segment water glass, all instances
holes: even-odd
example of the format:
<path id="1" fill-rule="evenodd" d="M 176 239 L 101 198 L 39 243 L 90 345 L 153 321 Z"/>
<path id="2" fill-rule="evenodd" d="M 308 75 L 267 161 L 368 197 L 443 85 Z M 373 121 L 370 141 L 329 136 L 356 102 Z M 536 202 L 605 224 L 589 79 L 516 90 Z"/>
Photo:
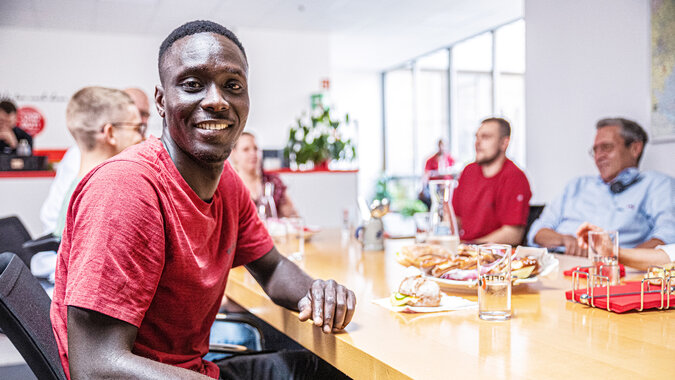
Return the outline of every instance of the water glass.
<path id="1" fill-rule="evenodd" d="M 287 245 L 287 235 L 288 235 L 286 223 L 283 220 L 275 218 L 267 218 L 262 220 L 267 228 L 269 234 L 278 250 L 282 251 L 285 250 L 285 246 Z"/>
<path id="2" fill-rule="evenodd" d="M 426 243 L 429 232 L 430 226 L 430 214 L 427 212 L 418 212 L 413 215 L 414 220 L 416 229 L 415 238 L 415 243 Z"/>
<path id="3" fill-rule="evenodd" d="M 619 254 L 619 236 L 618 231 L 588 231 L 588 252 L 592 267 L 591 274 L 599 274 L 608 277 L 608 281 L 609 285 L 618 285 L 620 281 Z M 605 284 L 601 280 L 598 285 Z"/>
<path id="4" fill-rule="evenodd" d="M 305 227 L 304 220 L 299 217 L 291 217 L 287 218 L 283 218 L 286 228 L 287 235 L 286 236 L 286 240 L 285 255 L 292 261 L 301 261 L 304 257 L 305 233 Z"/>
<path id="5" fill-rule="evenodd" d="M 511 315 L 511 293 L 512 289 L 511 272 L 511 246 L 507 245 L 492 244 L 480 245 L 477 263 L 478 277 L 478 286 L 479 318 L 491 321 L 501 321 L 510 319 Z"/>

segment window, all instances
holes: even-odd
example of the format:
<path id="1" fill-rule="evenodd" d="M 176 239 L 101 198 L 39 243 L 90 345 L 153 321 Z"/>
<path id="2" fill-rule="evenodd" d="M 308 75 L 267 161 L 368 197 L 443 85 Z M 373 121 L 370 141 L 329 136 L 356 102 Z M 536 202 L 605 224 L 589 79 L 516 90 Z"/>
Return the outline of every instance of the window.
<path id="1" fill-rule="evenodd" d="M 507 155 L 523 168 L 525 161 L 525 134 L 524 121 L 525 25 L 523 20 L 519 20 L 475 36 L 406 63 L 403 67 L 383 72 L 384 100 L 385 167 L 389 175 L 420 175 L 423 171 L 425 159 L 435 152 L 439 138 L 449 140 L 450 153 L 454 157 L 459 170 L 474 159 L 474 136 L 481 120 L 492 116 L 503 117 L 510 121 L 512 128 L 511 142 Z"/>

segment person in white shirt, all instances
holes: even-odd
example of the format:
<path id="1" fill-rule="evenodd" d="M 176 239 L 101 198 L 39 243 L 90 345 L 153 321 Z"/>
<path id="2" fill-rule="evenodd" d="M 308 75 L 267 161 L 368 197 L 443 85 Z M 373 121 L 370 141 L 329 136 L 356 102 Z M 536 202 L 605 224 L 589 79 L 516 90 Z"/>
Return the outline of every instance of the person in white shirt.
<path id="1" fill-rule="evenodd" d="M 48 195 L 41 208 L 40 216 L 43 226 L 43 234 L 55 233 L 60 210 L 67 192 L 73 182 L 76 178 L 80 168 L 81 152 L 76 144 L 68 149 L 57 167 L 56 174 L 49 191 Z M 150 116 L 150 112 L 149 99 L 143 90 L 136 88 L 128 88 L 123 91 L 131 98 L 138 109 L 141 117 L 141 122 L 146 125 Z"/>

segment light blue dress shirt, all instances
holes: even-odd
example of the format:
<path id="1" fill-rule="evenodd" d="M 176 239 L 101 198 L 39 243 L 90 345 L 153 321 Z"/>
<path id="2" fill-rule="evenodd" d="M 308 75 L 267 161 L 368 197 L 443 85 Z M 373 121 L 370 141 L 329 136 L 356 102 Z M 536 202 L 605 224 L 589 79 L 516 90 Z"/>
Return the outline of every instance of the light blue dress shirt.
<path id="1" fill-rule="evenodd" d="M 619 181 L 626 184 L 639 177 L 639 180 L 620 193 L 615 194 L 610 191 L 611 183 L 607 184 L 598 176 L 590 176 L 580 177 L 570 182 L 565 188 L 562 195 L 545 207 L 540 218 L 534 222 L 527 236 L 529 245 L 536 245 L 533 238 L 541 228 L 550 228 L 561 234 L 575 235 L 580 224 L 587 221 L 606 230 L 619 230 L 619 242 L 621 247 L 631 248 L 653 238 L 659 238 L 667 244 L 675 243 L 675 180 L 667 175 L 653 171 L 641 172 L 636 168 L 628 168 L 621 172 L 613 182 Z"/>

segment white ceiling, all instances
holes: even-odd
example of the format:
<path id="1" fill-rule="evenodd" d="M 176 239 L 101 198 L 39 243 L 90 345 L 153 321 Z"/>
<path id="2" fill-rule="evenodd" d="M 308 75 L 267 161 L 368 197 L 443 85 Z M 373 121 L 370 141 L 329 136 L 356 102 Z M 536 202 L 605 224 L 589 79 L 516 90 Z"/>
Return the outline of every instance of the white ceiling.
<path id="1" fill-rule="evenodd" d="M 71 30 L 89 32 L 165 35 L 178 25 L 193 19 L 209 19 L 234 29 L 241 28 L 260 28 L 325 33 L 337 38 L 336 44 L 352 45 L 361 41 L 369 46 L 386 45 L 389 51 L 405 43 L 405 51 L 393 55 L 389 61 L 420 54 L 448 44 L 465 36 L 522 16 L 522 0 L 191 0 L 0 0 L 0 26 Z M 349 51 L 349 45 L 341 50 Z"/>

